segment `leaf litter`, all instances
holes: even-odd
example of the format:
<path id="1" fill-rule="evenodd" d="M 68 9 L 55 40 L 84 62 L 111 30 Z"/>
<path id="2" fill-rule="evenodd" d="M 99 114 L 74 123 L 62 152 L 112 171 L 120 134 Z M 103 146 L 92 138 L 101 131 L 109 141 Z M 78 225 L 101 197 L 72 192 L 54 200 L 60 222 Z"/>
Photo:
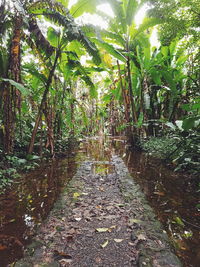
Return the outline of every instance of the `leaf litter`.
<path id="1" fill-rule="evenodd" d="M 68 185 L 68 188 L 59 201 L 63 204 L 57 209 L 53 210 L 46 221 L 41 226 L 35 238 L 42 243 L 41 247 L 35 249 L 35 253 L 31 257 L 27 253 L 29 262 L 33 263 L 33 266 L 57 262 L 62 266 L 70 266 L 74 267 L 83 266 L 117 266 L 121 267 L 126 266 L 138 266 L 139 258 L 139 249 L 138 244 L 146 243 L 148 239 L 147 233 L 142 231 L 142 221 L 141 219 L 143 210 L 138 200 L 133 203 L 129 203 L 125 199 L 120 187 L 119 179 L 113 167 L 118 162 L 112 162 L 112 173 L 99 173 L 95 174 L 92 170 L 93 161 L 85 161 L 79 168 L 76 174 Z M 136 217 L 137 213 L 141 216 Z M 58 232 L 57 229 L 63 229 Z"/>

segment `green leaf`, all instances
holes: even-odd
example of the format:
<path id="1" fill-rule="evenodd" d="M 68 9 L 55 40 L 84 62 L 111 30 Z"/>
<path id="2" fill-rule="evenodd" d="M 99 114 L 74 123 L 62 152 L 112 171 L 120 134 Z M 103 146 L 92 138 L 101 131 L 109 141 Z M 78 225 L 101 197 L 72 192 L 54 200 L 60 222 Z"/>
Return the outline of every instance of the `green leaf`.
<path id="1" fill-rule="evenodd" d="M 133 39 L 137 37 L 137 35 L 143 32 L 149 28 L 150 28 L 156 25 L 163 23 L 164 21 L 158 18 L 145 18 L 143 22 L 139 27 L 138 29 L 132 32 L 131 38 Z"/>
<path id="2" fill-rule="evenodd" d="M 151 54 L 150 47 L 145 47 L 144 50 L 144 67 L 147 69 L 149 69 L 150 65 L 151 61 L 150 63 Z"/>
<path id="3" fill-rule="evenodd" d="M 69 4 L 69 0 L 60 0 L 56 1 L 59 2 L 64 6 L 67 8 Z"/>
<path id="4" fill-rule="evenodd" d="M 103 38 L 110 39 L 108 40 L 109 44 L 111 42 L 119 45 L 123 47 L 125 47 L 126 43 L 124 39 L 123 40 L 122 36 L 116 33 L 111 32 L 106 30 L 102 30 L 101 33 L 101 37 Z"/>
<path id="5" fill-rule="evenodd" d="M 133 19 L 135 15 L 135 10 L 136 12 L 137 6 L 138 6 L 137 1 L 133 0 L 129 0 L 127 5 L 126 14 L 126 23 L 130 26 L 132 23 Z"/>
<path id="6" fill-rule="evenodd" d="M 59 43 L 59 35 L 60 35 L 54 28 L 50 27 L 48 29 L 47 36 L 49 41 L 52 46 L 57 47 L 58 47 Z"/>
<path id="7" fill-rule="evenodd" d="M 165 58 L 169 56 L 168 55 L 169 50 L 168 46 L 162 46 L 161 48 L 161 52 Z"/>
<path id="8" fill-rule="evenodd" d="M 172 55 L 176 54 L 175 53 L 177 42 L 175 41 L 171 43 L 169 48 L 170 50 L 170 54 Z"/>
<path id="9" fill-rule="evenodd" d="M 179 66 L 186 62 L 187 58 L 188 60 L 188 55 L 183 55 L 179 57 L 176 62 L 176 65 Z"/>
<path id="10" fill-rule="evenodd" d="M 138 122 L 137 123 L 137 127 L 141 127 L 143 123 L 144 115 L 142 111 L 139 115 Z"/>
<path id="11" fill-rule="evenodd" d="M 111 94 L 105 94 L 102 98 L 102 102 L 105 102 L 106 104 L 110 103 L 112 96 Z"/>
<path id="12" fill-rule="evenodd" d="M 101 41 L 97 39 L 92 39 L 94 42 L 95 43 L 99 46 L 104 49 L 113 56 L 119 60 L 123 62 L 126 62 L 126 58 L 118 51 L 111 45 L 102 41 Z"/>
<path id="13" fill-rule="evenodd" d="M 191 129 L 195 127 L 197 123 L 199 125 L 200 116 L 195 116 L 193 117 L 184 119 L 183 122 L 182 126 L 185 131 L 186 129 L 186 131 Z"/>
<path id="14" fill-rule="evenodd" d="M 76 18 L 80 16 L 84 13 L 86 12 L 90 13 L 94 13 L 96 11 L 96 7 L 97 1 L 95 0 L 78 0 L 77 3 L 76 3 L 71 7 L 70 12 L 74 18 Z"/>
<path id="15" fill-rule="evenodd" d="M 199 109 L 200 109 L 200 99 L 197 99 L 194 104 L 192 103 L 188 104 L 184 104 L 180 107 L 184 110 L 189 111 L 195 111 Z"/>
<path id="16" fill-rule="evenodd" d="M 175 221 L 178 225 L 183 226 L 184 226 L 184 224 L 181 218 L 177 216 L 175 217 Z"/>
<path id="17" fill-rule="evenodd" d="M 160 72 L 159 72 L 154 69 L 152 69 L 151 72 L 151 76 L 156 85 L 159 85 L 160 86 L 162 82 L 161 81 Z"/>
<path id="18" fill-rule="evenodd" d="M 27 88 L 25 87 L 20 83 L 13 81 L 15 80 L 2 78 L 0 79 L 6 82 L 9 82 L 12 86 L 16 87 L 22 94 L 22 95 L 26 96 L 29 95 L 29 92 Z"/>

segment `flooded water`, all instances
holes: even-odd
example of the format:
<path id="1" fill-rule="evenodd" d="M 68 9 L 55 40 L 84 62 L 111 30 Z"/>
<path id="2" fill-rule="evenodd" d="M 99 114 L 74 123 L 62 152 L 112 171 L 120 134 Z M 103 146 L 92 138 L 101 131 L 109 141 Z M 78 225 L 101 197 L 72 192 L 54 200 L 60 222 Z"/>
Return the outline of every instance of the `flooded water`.
<path id="1" fill-rule="evenodd" d="M 187 177 L 182 174 L 175 174 L 168 168 L 163 165 L 160 161 L 153 158 L 144 153 L 130 151 L 124 138 L 110 138 L 106 140 L 101 138 L 90 138 L 86 142 L 82 142 L 77 154 L 61 160 L 53 161 L 37 170 L 33 171 L 21 179 L 20 183 L 16 184 L 12 191 L 8 191 L 5 195 L 0 196 L 0 262 L 2 267 L 22 257 L 23 255 L 22 245 L 26 245 L 31 239 L 37 226 L 46 218 L 63 189 L 76 171 L 78 164 L 84 160 L 94 160 L 92 167 L 94 173 L 106 174 L 114 171 L 113 167 L 110 163 L 110 159 L 113 153 L 119 154 L 127 165 L 134 180 L 140 185 L 146 196 L 150 204 L 154 209 L 159 219 L 163 224 L 170 237 L 178 255 L 184 263 L 185 267 L 194 267 L 199 266 L 200 259 L 199 232 L 200 228 L 199 217 L 200 213 L 195 206 L 198 204 L 198 192 L 195 192 L 194 184 L 190 183 Z"/>
<path id="2" fill-rule="evenodd" d="M 74 155 L 61 160 L 53 161 L 40 167 L 40 168 L 25 175 L 14 186 L 11 190 L 0 196 L 0 266 L 3 267 L 12 262 L 23 257 L 23 250 L 22 246 L 28 244 L 34 234 L 36 227 L 46 218 L 62 191 L 63 187 L 67 184 L 71 177 L 75 174 L 77 166 Z"/>
<path id="3" fill-rule="evenodd" d="M 149 203 L 154 209 L 159 219 L 162 223 L 170 238 L 178 256 L 180 257 L 185 267 L 200 267 L 200 210 L 198 210 L 197 205 L 200 201 L 200 196 L 198 190 L 197 183 L 190 181 L 187 176 L 182 173 L 175 173 L 168 167 L 164 165 L 161 161 L 150 156 L 145 153 L 134 151 L 130 151 L 129 147 L 126 144 L 126 140 L 122 140 L 118 139 L 113 139 L 112 144 L 116 152 L 122 157 L 128 168 L 130 173 L 134 179 L 141 187 L 147 198 Z"/>

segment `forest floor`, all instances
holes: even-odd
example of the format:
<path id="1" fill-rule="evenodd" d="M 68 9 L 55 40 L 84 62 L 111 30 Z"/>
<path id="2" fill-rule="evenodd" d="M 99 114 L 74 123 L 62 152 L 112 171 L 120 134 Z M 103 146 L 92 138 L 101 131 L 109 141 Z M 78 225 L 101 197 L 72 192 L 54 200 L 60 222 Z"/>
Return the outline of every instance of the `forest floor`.
<path id="1" fill-rule="evenodd" d="M 87 160 L 81 163 L 75 175 L 67 186 L 61 197 L 48 217 L 39 228 L 35 237 L 32 243 L 26 250 L 24 259 L 17 262 L 14 267 L 28 267 L 79 266 L 83 267 L 104 266 L 116 266 L 120 267 L 127 266 L 157 266 L 164 267 L 171 266 L 182 266 L 176 255 L 172 252 L 168 238 L 161 225 L 156 219 L 153 211 L 147 203 L 143 194 L 138 185 L 135 184 L 121 158 L 113 154 L 109 162 Z"/>

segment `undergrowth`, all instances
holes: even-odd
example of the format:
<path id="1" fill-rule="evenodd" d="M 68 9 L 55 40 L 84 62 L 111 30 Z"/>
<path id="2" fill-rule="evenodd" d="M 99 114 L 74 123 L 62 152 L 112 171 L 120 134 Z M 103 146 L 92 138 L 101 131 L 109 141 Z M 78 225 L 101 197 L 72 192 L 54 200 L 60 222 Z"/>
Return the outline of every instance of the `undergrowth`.
<path id="1" fill-rule="evenodd" d="M 152 137 L 147 140 L 143 140 L 141 143 L 144 150 L 150 154 L 154 156 L 162 159 L 168 162 L 172 162 L 175 167 L 175 171 L 185 171 L 196 176 L 200 174 L 200 132 L 198 128 L 196 131 L 181 132 L 176 134 L 170 133 L 165 136 L 161 137 Z"/>

